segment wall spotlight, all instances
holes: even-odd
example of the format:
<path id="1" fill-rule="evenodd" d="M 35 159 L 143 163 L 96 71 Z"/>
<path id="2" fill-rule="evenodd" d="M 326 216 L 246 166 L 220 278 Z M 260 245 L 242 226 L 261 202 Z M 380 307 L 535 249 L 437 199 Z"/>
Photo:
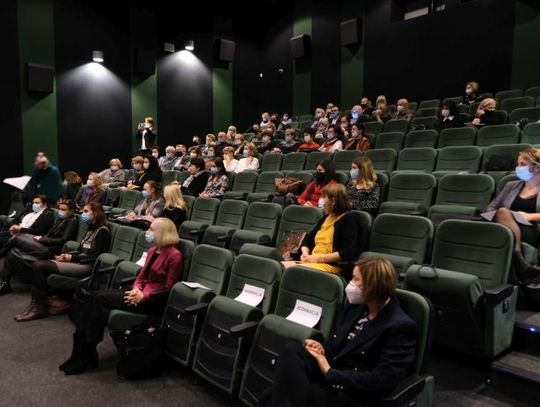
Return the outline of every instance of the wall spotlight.
<path id="1" fill-rule="evenodd" d="M 103 63 L 104 61 L 104 56 L 103 51 L 97 50 L 93 50 L 92 53 L 92 60 L 95 62 L 99 63 Z"/>
<path id="2" fill-rule="evenodd" d="M 175 47 L 174 43 L 170 43 L 166 42 L 164 44 L 164 51 L 171 53 L 174 53 L 175 51 Z"/>
<path id="3" fill-rule="evenodd" d="M 194 46 L 194 41 L 192 40 L 186 40 L 184 44 L 184 46 L 185 50 L 189 51 L 193 51 L 195 47 Z"/>

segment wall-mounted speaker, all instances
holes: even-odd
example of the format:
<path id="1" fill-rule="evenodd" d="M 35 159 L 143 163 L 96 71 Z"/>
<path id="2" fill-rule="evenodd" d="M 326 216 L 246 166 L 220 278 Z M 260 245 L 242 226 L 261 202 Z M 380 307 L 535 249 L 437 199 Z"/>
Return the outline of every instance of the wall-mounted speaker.
<path id="1" fill-rule="evenodd" d="M 310 36 L 306 34 L 295 36 L 290 39 L 291 54 L 293 58 L 301 58 L 306 56 L 309 54 L 310 44 Z"/>
<path id="2" fill-rule="evenodd" d="M 362 20 L 355 18 L 352 19 L 343 21 L 340 25 L 340 29 L 341 45 L 351 45 L 363 42 L 362 41 Z"/>
<path id="3" fill-rule="evenodd" d="M 234 61 L 235 49 L 235 42 L 230 40 L 220 38 L 215 41 L 215 50 L 217 59 L 221 61 L 232 62 Z"/>
<path id="4" fill-rule="evenodd" d="M 155 73 L 156 55 L 154 50 L 138 48 L 137 47 L 135 55 L 135 73 L 146 74 L 151 75 Z"/>
<path id="5" fill-rule="evenodd" d="M 54 68 L 51 66 L 33 63 L 27 63 L 27 87 L 28 91 L 40 92 L 45 93 L 52 93 L 54 90 Z"/>

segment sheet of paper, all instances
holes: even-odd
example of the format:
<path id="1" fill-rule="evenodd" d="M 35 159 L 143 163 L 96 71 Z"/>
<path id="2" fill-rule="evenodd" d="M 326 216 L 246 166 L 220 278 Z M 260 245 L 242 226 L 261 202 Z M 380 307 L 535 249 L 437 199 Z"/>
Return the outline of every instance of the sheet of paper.
<path id="1" fill-rule="evenodd" d="M 30 176 L 23 176 L 19 177 L 6 178 L 2 181 L 5 183 L 13 186 L 21 190 L 24 190 L 31 178 Z"/>
<path id="2" fill-rule="evenodd" d="M 319 321 L 321 317 L 322 311 L 322 307 L 299 300 L 296 300 L 295 308 L 293 310 L 286 319 L 308 327 L 313 328 Z"/>
<path id="3" fill-rule="evenodd" d="M 200 288 L 208 290 L 210 290 L 211 289 L 199 283 L 193 282 L 182 281 L 183 284 L 189 287 L 194 289 L 195 288 Z"/>
<path id="4" fill-rule="evenodd" d="M 264 297 L 265 290 L 262 288 L 247 284 L 244 284 L 243 290 L 235 299 L 235 300 L 254 307 L 258 306 L 262 301 Z"/>
<path id="5" fill-rule="evenodd" d="M 147 251 L 143 252 L 141 258 L 135 263 L 138 265 L 142 267 L 143 267 L 146 261 L 147 255 Z"/>

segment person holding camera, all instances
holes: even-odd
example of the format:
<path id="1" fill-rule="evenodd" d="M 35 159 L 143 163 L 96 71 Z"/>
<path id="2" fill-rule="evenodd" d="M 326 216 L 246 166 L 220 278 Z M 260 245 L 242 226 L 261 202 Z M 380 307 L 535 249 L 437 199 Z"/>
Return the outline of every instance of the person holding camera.
<path id="1" fill-rule="evenodd" d="M 157 136 L 157 131 L 154 126 L 153 117 L 145 117 L 143 123 L 139 123 L 136 138 L 140 144 L 140 152 L 143 157 L 152 153 L 152 148 L 155 144 Z"/>

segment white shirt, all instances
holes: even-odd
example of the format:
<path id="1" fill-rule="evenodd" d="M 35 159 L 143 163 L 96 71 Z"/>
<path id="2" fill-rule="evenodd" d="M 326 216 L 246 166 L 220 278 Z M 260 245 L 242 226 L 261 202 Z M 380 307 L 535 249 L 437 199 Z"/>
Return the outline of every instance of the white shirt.
<path id="1" fill-rule="evenodd" d="M 141 148 L 142 150 L 146 150 L 145 137 L 145 135 L 147 131 L 146 129 L 144 130 L 143 130 L 141 134 L 142 134 L 142 138 L 141 136 L 142 141 Z"/>
<path id="2" fill-rule="evenodd" d="M 21 228 L 28 228 L 32 226 L 37 219 L 42 213 L 43 209 L 38 212 L 33 212 L 29 213 L 22 218 L 20 225 Z"/>
<path id="3" fill-rule="evenodd" d="M 239 161 L 235 159 L 232 159 L 228 165 L 224 159 L 225 169 L 228 172 L 236 172 L 236 170 L 238 166 Z"/>
<path id="4" fill-rule="evenodd" d="M 257 170 L 259 167 L 259 163 L 257 158 L 253 157 L 249 157 L 247 158 L 243 158 L 239 160 L 236 170 L 235 168 L 235 173 L 237 173 L 241 172 L 245 170 Z M 252 159 L 250 163 L 248 163 L 248 158 Z"/>

